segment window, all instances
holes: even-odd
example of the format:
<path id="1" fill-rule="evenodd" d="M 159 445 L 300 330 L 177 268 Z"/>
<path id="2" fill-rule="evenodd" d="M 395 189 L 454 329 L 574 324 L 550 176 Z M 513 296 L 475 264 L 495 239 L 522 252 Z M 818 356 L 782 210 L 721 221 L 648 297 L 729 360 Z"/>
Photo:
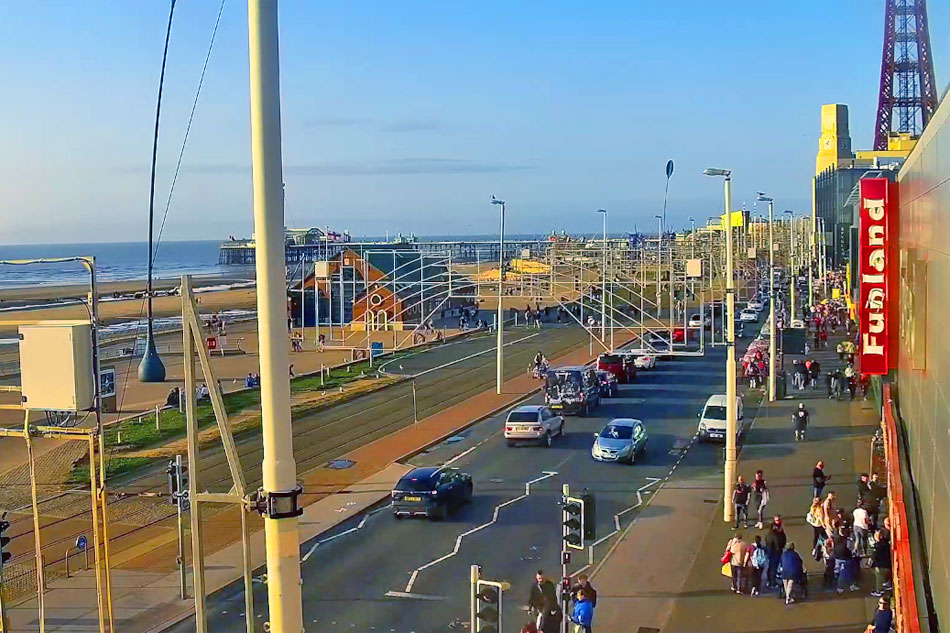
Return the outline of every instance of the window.
<path id="1" fill-rule="evenodd" d="M 545 408 L 541 410 L 541 412 L 542 418 L 546 419 L 549 418 L 554 417 L 552 413 L 549 409 Z"/>
<path id="2" fill-rule="evenodd" d="M 400 480 L 396 486 L 396 490 L 406 492 L 424 492 L 432 490 L 433 486 L 433 480 L 428 477 L 413 478 L 407 477 Z"/>
<path id="3" fill-rule="evenodd" d="M 538 422 L 538 413 L 533 411 L 514 411 L 509 414 L 507 421 L 510 422 Z"/>
<path id="4" fill-rule="evenodd" d="M 705 410 L 703 416 L 704 418 L 714 420 L 726 420 L 726 406 L 708 405 Z"/>
<path id="5" fill-rule="evenodd" d="M 643 430 L 642 425 L 637 424 L 634 428 L 633 435 L 635 439 L 637 439 L 641 438 L 643 434 Z"/>
<path id="6" fill-rule="evenodd" d="M 600 437 L 610 439 L 630 439 L 632 436 L 632 427 L 619 425 L 608 425 L 600 432 Z"/>

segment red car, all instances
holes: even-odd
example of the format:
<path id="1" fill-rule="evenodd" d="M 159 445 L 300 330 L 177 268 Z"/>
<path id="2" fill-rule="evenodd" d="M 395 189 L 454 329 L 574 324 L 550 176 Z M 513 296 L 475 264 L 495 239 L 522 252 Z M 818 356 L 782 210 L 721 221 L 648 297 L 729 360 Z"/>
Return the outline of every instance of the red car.
<path id="1" fill-rule="evenodd" d="M 598 356 L 598 370 L 609 372 L 615 376 L 619 383 L 625 384 L 636 380 L 637 370 L 632 357 L 605 353 Z"/>

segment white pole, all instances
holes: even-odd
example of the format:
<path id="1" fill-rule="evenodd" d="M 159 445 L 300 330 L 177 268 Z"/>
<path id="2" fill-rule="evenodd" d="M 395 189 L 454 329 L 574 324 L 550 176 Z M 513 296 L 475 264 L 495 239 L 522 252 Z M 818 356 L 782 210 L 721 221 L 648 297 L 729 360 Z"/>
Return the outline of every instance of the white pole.
<path id="1" fill-rule="evenodd" d="M 279 75 L 278 13 L 276 0 L 248 0 L 252 172 L 256 245 L 256 259 L 263 454 L 262 471 L 264 495 L 284 496 L 290 499 L 272 505 L 284 511 L 278 515 L 266 513 L 264 519 L 268 601 L 270 617 L 269 630 L 275 633 L 299 633 L 303 632 L 297 501 L 298 487 L 292 440 L 288 354 L 284 324 L 286 318 L 284 216 L 281 200 L 282 180 Z"/>
<path id="2" fill-rule="evenodd" d="M 500 202 L 501 213 L 500 218 L 499 259 L 499 275 L 498 292 L 496 346 L 496 393 L 501 395 L 503 380 L 503 292 L 504 270 L 504 236 L 505 214 L 505 202 Z"/>
<path id="3" fill-rule="evenodd" d="M 724 473 L 724 521 L 728 522 L 734 520 L 734 508 L 731 501 L 731 488 L 736 479 L 736 461 L 737 457 L 736 434 L 737 425 L 736 390 L 735 333 L 734 327 L 735 317 L 733 265 L 733 245 L 731 209 L 731 177 L 726 175 L 724 184 L 726 217 L 726 273 L 727 333 L 726 384 L 726 449 Z"/>
<path id="4" fill-rule="evenodd" d="M 606 302 L 607 298 L 606 294 L 607 260 L 607 241 L 606 239 L 607 213 L 606 209 L 598 211 L 603 214 L 603 242 L 602 265 L 601 275 L 602 277 L 602 295 L 601 326 L 601 340 L 606 341 L 605 329 L 606 327 Z"/>
<path id="5" fill-rule="evenodd" d="M 770 325 L 769 329 L 770 333 L 769 352 L 769 382 L 768 386 L 769 392 L 769 401 L 774 402 L 776 398 L 776 377 L 775 373 L 776 339 L 776 322 L 775 307 L 774 284 L 774 264 L 773 231 L 772 225 L 773 221 L 773 200 L 769 198 L 768 202 L 769 224 L 769 303 Z"/>

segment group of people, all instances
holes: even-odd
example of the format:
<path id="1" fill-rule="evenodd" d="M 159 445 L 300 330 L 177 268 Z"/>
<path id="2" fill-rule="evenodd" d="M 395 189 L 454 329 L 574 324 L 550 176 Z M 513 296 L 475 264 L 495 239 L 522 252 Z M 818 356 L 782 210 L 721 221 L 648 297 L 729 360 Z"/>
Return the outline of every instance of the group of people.
<path id="1" fill-rule="evenodd" d="M 813 472 L 814 496 L 812 504 L 806 516 L 806 522 L 813 527 L 813 555 L 816 561 L 825 563 L 824 582 L 826 588 L 834 587 L 839 594 L 844 593 L 846 587 L 855 592 L 859 589 L 857 582 L 862 561 L 866 561 L 868 567 L 874 570 L 875 588 L 871 595 L 882 596 L 890 587 L 891 551 L 890 546 L 890 523 L 887 517 L 879 521 L 880 514 L 887 495 L 886 486 L 881 482 L 877 473 L 862 473 L 857 483 L 857 493 L 854 508 L 850 511 L 840 506 L 836 493 L 832 491 L 823 496 L 824 488 L 830 477 L 824 473 L 824 463 L 819 460 Z"/>
<path id="2" fill-rule="evenodd" d="M 521 628 L 521 633 L 560 633 L 564 614 L 559 601 L 554 583 L 545 577 L 542 569 L 536 571 L 535 580 L 530 592 L 527 606 L 529 613 L 534 617 Z M 569 594 L 564 601 L 569 607 L 569 620 L 574 626 L 574 633 L 591 633 L 594 611 L 597 601 L 597 592 L 591 584 L 587 574 L 579 574 L 568 590 Z"/>
<path id="3" fill-rule="evenodd" d="M 261 382 L 260 375 L 252 372 L 249 372 L 245 378 L 245 388 L 253 388 L 261 386 Z"/>
<path id="4" fill-rule="evenodd" d="M 549 362 L 542 352 L 539 349 L 532 362 L 532 366 L 529 368 L 534 378 L 539 380 L 545 378 L 546 375 L 549 368 Z"/>
<path id="5" fill-rule="evenodd" d="M 740 595 L 761 595 L 764 590 L 778 588 L 780 595 L 784 595 L 787 604 L 794 602 L 793 591 L 795 586 L 802 586 L 807 592 L 807 583 L 803 560 L 796 550 L 794 543 L 788 542 L 781 515 L 776 515 L 770 525 L 764 539 L 759 535 L 755 535 L 752 542 L 746 541 L 741 533 L 737 533 L 727 544 L 721 561 L 724 566 L 724 572 L 731 577 L 732 591 Z"/>

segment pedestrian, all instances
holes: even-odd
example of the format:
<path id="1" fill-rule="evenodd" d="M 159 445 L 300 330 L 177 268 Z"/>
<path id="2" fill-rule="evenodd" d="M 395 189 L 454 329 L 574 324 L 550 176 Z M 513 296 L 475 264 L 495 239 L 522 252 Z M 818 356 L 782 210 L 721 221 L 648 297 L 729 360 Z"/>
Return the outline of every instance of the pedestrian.
<path id="1" fill-rule="evenodd" d="M 290 364 L 289 367 L 289 375 L 290 379 L 295 377 L 295 373 L 294 364 Z"/>
<path id="2" fill-rule="evenodd" d="M 830 399 L 833 397 L 833 372 L 825 372 L 825 381 L 827 392 L 827 398 Z"/>
<path id="3" fill-rule="evenodd" d="M 757 511 L 757 518 L 756 529 L 763 529 L 763 516 L 767 505 L 770 499 L 770 493 L 762 470 L 757 470 L 752 484 L 753 494 L 753 504 Z"/>
<path id="4" fill-rule="evenodd" d="M 869 516 L 863 501 L 859 501 L 858 505 L 853 512 L 854 553 L 861 558 L 867 555 L 868 542 L 871 527 Z"/>
<path id="5" fill-rule="evenodd" d="M 796 552 L 794 543 L 790 543 L 782 554 L 780 561 L 782 581 L 785 595 L 785 604 L 787 605 L 795 602 L 793 595 L 795 583 L 797 582 L 802 583 L 804 575 L 804 565 L 800 555 Z"/>
<path id="6" fill-rule="evenodd" d="M 890 633 L 893 620 L 893 613 L 890 607 L 890 602 L 889 598 L 885 596 L 880 596 L 878 604 L 878 608 L 875 613 L 873 623 L 869 624 L 864 633 Z"/>
<path id="7" fill-rule="evenodd" d="M 870 481 L 868 485 L 869 490 L 867 507 L 869 518 L 873 524 L 877 524 L 881 506 L 887 495 L 886 487 L 881 482 L 877 473 L 872 473 Z"/>
<path id="8" fill-rule="evenodd" d="M 804 408 L 804 404 L 800 402 L 798 408 L 792 415 L 795 434 L 795 441 L 803 441 L 805 438 L 809 417 L 809 412 Z"/>
<path id="9" fill-rule="evenodd" d="M 852 576 L 852 561 L 853 555 L 848 540 L 845 528 L 840 528 L 837 533 L 835 540 L 833 551 L 835 562 L 835 574 L 837 578 L 837 586 L 836 591 L 839 595 L 844 593 L 844 588 L 849 587 L 851 591 L 857 591 L 861 588 L 854 582 Z"/>
<path id="10" fill-rule="evenodd" d="M 822 521 L 827 537 L 834 537 L 836 532 L 835 527 L 835 518 L 837 514 L 837 509 L 835 505 L 836 495 L 834 491 L 830 491 L 822 504 Z"/>
<path id="11" fill-rule="evenodd" d="M 823 496 L 823 491 L 827 482 L 832 478 L 823 472 L 824 462 L 819 459 L 813 471 L 813 498 L 815 497 L 819 498 Z"/>
<path id="12" fill-rule="evenodd" d="M 821 374 L 821 367 L 819 361 L 813 359 L 810 369 L 810 384 L 813 389 L 817 389 L 818 385 L 818 379 Z"/>
<path id="13" fill-rule="evenodd" d="M 571 588 L 571 594 L 576 595 L 578 591 L 582 589 L 586 592 L 587 596 L 590 601 L 593 608 L 596 608 L 597 602 L 597 592 L 590 583 L 588 575 L 584 573 L 577 575 L 577 581 Z"/>
<path id="14" fill-rule="evenodd" d="M 546 595 L 543 600 L 542 606 L 537 621 L 537 627 L 541 633 L 560 633 L 563 616 L 563 612 L 558 604 L 556 599 Z"/>
<path id="15" fill-rule="evenodd" d="M 828 333 L 826 329 L 822 329 L 820 333 L 820 348 L 823 348 L 827 346 Z"/>
<path id="16" fill-rule="evenodd" d="M 581 589 L 576 594 L 577 598 L 572 611 L 571 619 L 575 626 L 574 633 L 591 633 L 592 629 L 593 606 L 588 597 L 586 590 Z"/>
<path id="17" fill-rule="evenodd" d="M 806 521 L 813 529 L 813 543 L 812 547 L 816 560 L 820 560 L 818 547 L 820 543 L 824 541 L 825 533 L 822 518 L 822 499 L 819 497 L 815 497 L 806 516 Z"/>
<path id="18" fill-rule="evenodd" d="M 836 351 L 838 355 L 839 359 L 839 361 L 843 361 L 844 359 L 844 347 L 843 342 L 839 342 L 836 347 Z"/>
<path id="19" fill-rule="evenodd" d="M 557 595 L 554 584 L 545 577 L 542 569 L 537 569 L 535 578 L 536 582 L 532 587 L 529 595 L 528 604 L 528 608 L 539 615 L 542 613 L 546 597 L 551 600 L 554 605 L 558 605 Z"/>
<path id="20" fill-rule="evenodd" d="M 735 516 L 734 530 L 739 529 L 740 515 L 744 523 L 745 528 L 749 529 L 748 516 L 748 506 L 751 487 L 745 482 L 744 477 L 739 475 L 732 494 L 732 502 L 734 506 Z"/>
<path id="21" fill-rule="evenodd" d="M 875 535 L 875 543 L 872 551 L 869 565 L 874 570 L 875 588 L 871 595 L 882 596 L 885 590 L 889 588 L 891 568 L 892 564 L 890 539 L 882 530 L 878 530 Z"/>
<path id="22" fill-rule="evenodd" d="M 856 491 L 857 493 L 856 500 L 859 504 L 864 498 L 870 494 L 870 479 L 869 474 L 865 472 L 860 474 L 859 479 L 856 484 Z"/>
<path id="23" fill-rule="evenodd" d="M 744 572 L 748 562 L 750 545 L 743 539 L 741 532 L 731 539 L 727 544 L 724 558 L 728 557 L 727 561 L 730 566 L 732 591 L 737 594 L 742 594 L 744 591 Z"/>
<path id="24" fill-rule="evenodd" d="M 770 587 L 777 586 L 778 576 L 777 576 L 780 559 L 787 543 L 787 538 L 782 521 L 781 516 L 776 514 L 765 538 L 765 544 L 769 559 L 769 566 L 768 575 Z"/>
<path id="25" fill-rule="evenodd" d="M 249 372 L 246 377 L 245 380 L 245 388 L 253 388 L 254 386 L 254 381 L 253 374 Z"/>
<path id="26" fill-rule="evenodd" d="M 761 594 L 761 589 L 768 585 L 769 556 L 760 535 L 755 535 L 750 556 L 751 569 L 749 570 L 751 587 L 750 591 L 750 595 L 757 595 Z"/>

